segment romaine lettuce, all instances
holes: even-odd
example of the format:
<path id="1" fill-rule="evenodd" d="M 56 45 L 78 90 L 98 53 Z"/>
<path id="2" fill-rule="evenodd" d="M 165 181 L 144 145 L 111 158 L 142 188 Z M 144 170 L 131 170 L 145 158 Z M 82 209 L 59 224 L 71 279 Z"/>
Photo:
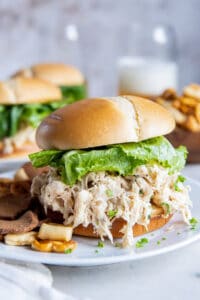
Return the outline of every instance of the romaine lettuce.
<path id="1" fill-rule="evenodd" d="M 171 174 L 182 169 L 185 164 L 187 153 L 186 148 L 182 146 L 176 149 L 172 146 L 166 138 L 162 137 L 157 137 L 142 142 L 122 144 L 107 146 L 103 148 L 97 148 L 85 150 L 73 150 L 69 151 L 49 150 L 44 150 L 40 152 L 32 154 L 29 156 L 32 162 L 33 166 L 38 167 L 49 165 L 58 168 L 62 176 L 64 182 L 72 186 L 76 181 L 81 179 L 85 175 L 90 172 L 106 171 L 113 172 L 123 175 L 130 175 L 134 174 L 134 170 L 138 165 L 154 164 L 158 164 L 168 169 Z"/>
<path id="2" fill-rule="evenodd" d="M 74 86 L 60 86 L 62 93 L 63 97 L 65 98 L 72 97 L 76 99 L 77 100 L 83 99 L 86 98 L 87 94 L 87 89 L 86 84 L 82 84 L 84 85 Z"/>

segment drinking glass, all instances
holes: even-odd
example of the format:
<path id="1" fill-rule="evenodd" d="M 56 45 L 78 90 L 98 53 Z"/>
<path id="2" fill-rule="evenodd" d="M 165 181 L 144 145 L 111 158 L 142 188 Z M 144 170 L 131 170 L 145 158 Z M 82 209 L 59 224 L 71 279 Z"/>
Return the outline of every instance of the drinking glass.
<path id="1" fill-rule="evenodd" d="M 165 89 L 169 88 L 178 89 L 178 74 L 177 53 L 176 38 L 175 33 L 172 27 L 164 24 L 144 24 L 132 24 L 123 28 L 123 44 L 124 46 L 118 58 L 118 92 L 120 95 L 125 94 L 130 94 L 152 98 L 156 97 L 162 93 Z"/>

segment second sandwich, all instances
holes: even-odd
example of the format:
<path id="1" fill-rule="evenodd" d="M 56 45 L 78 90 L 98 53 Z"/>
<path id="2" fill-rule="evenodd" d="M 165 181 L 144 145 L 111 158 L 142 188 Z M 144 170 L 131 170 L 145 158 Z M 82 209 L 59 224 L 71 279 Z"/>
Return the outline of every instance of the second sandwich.
<path id="1" fill-rule="evenodd" d="M 0 158 L 7 158 L 25 156 L 28 154 L 37 150 L 35 139 L 35 129 L 43 119 L 55 110 L 63 106 L 74 102 L 86 96 L 86 88 L 84 82 L 84 78 L 80 71 L 74 67 L 61 64 L 41 64 L 33 66 L 31 69 L 26 69 L 18 72 L 12 79 L 0 83 Z"/>

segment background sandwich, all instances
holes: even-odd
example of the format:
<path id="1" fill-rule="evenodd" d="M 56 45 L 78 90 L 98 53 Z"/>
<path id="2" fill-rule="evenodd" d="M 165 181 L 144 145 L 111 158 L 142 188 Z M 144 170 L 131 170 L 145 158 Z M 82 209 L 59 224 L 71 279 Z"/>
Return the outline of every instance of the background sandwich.
<path id="1" fill-rule="evenodd" d="M 38 128 L 36 137 L 38 146 L 44 150 L 29 156 L 34 167 L 50 166 L 49 172 L 35 177 L 32 184 L 32 195 L 39 198 L 46 212 L 54 222 L 62 222 L 73 226 L 75 234 L 93 237 L 108 237 L 112 242 L 114 238 L 122 237 L 122 242 L 124 247 L 133 245 L 133 235 L 140 235 L 159 228 L 165 224 L 175 212 L 181 212 L 186 223 L 190 218 L 190 201 L 187 188 L 183 184 L 184 179 L 179 172 L 184 167 L 186 156 L 186 150 L 183 146 L 176 149 L 162 136 L 174 130 L 175 123 L 170 113 L 162 107 L 152 101 L 130 96 L 120 97 L 83 100 L 57 110 L 43 121 Z"/>
<path id="2" fill-rule="evenodd" d="M 57 109 L 67 104 L 72 103 L 85 97 L 86 95 L 86 89 L 84 77 L 80 71 L 74 67 L 61 64 L 39 64 L 27 69 L 21 70 L 15 74 L 11 80 L 0 83 L 0 158 L 18 156 L 22 156 L 35 151 L 38 149 L 35 143 L 35 128 L 38 126 L 42 119 Z"/>
<path id="3" fill-rule="evenodd" d="M 46 63 L 38 64 L 34 65 L 29 68 L 23 69 L 14 74 L 13 77 L 20 77 L 37 78 L 48 81 L 60 87 L 63 97 L 68 100 L 68 104 L 78 100 L 86 98 L 87 94 L 86 82 L 84 77 L 80 70 L 73 66 L 59 63 Z"/>
<path id="4" fill-rule="evenodd" d="M 38 126 L 42 119 L 52 112 L 62 104 L 62 95 L 58 87 L 49 82 L 40 79 L 22 78 L 17 78 L 8 81 L 0 82 L 0 158 L 11 157 L 28 154 L 37 150 L 38 148 L 35 142 L 35 128 Z"/>

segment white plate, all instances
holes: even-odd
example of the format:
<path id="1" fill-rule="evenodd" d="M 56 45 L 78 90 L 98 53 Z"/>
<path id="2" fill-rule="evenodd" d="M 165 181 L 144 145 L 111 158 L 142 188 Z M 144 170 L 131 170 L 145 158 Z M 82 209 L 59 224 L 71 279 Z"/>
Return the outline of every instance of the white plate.
<path id="1" fill-rule="evenodd" d="M 24 157 L 12 158 L 6 158 L 2 159 L 1 157 L 0 162 L 0 172 L 5 172 L 13 170 L 16 170 L 20 168 L 25 162 L 29 161 L 27 156 L 22 156 Z"/>
<path id="2" fill-rule="evenodd" d="M 75 237 L 74 238 L 78 243 L 77 249 L 71 254 L 42 253 L 34 251 L 29 248 L 21 247 L 8 246 L 2 243 L 0 245 L 0 257 L 4 258 L 21 260 L 28 262 L 44 263 L 49 264 L 67 266 L 89 266 L 102 265 L 142 259 L 175 250 L 185 246 L 200 239 L 200 225 L 197 226 L 196 230 L 191 230 L 191 228 L 183 223 L 181 216 L 177 215 L 171 219 L 171 221 L 162 228 L 152 233 L 146 234 L 144 237 L 148 238 L 149 242 L 142 248 L 137 249 L 135 248 L 130 250 L 117 248 L 111 245 L 109 241 L 106 241 L 104 248 L 98 248 L 97 246 L 98 240 L 85 238 Z M 187 183 L 192 187 L 191 196 L 193 203 L 192 213 L 194 217 L 200 220 L 200 184 L 189 178 Z M 1 174 L 2 177 L 12 177 L 12 172 Z M 99 253 L 95 253 L 97 249 Z M 141 238 L 140 236 L 136 241 Z"/>

